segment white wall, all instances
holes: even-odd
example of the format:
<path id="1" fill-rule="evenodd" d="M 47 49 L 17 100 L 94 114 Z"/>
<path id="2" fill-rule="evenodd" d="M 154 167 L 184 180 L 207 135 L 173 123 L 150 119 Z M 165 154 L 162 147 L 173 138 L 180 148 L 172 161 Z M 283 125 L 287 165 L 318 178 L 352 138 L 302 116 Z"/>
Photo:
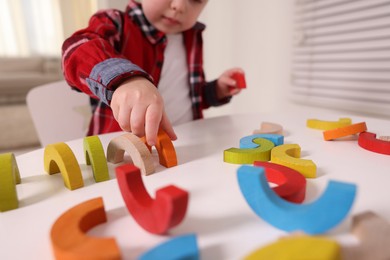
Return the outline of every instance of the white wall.
<path id="1" fill-rule="evenodd" d="M 286 101 L 290 78 L 289 73 L 291 42 L 292 0 L 210 0 L 200 20 L 207 24 L 204 41 L 205 45 L 205 62 L 206 78 L 211 79 L 217 77 L 227 68 L 238 66 L 242 67 L 246 73 L 247 88 L 242 91 L 240 95 L 235 97 L 230 104 L 222 107 L 212 108 L 205 111 L 205 117 L 215 116 L 228 113 L 240 113 L 254 111 L 270 111 Z"/>

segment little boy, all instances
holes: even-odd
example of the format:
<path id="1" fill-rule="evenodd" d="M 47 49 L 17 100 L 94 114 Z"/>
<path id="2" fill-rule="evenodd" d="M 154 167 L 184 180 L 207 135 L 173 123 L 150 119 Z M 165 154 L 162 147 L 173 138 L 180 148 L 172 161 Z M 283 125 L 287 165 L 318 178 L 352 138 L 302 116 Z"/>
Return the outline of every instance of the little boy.
<path id="1" fill-rule="evenodd" d="M 93 135 L 123 130 L 131 132 L 139 136 L 145 136 L 149 145 L 155 144 L 159 127 L 163 128 L 173 141 L 177 138 L 172 126 L 192 120 L 202 118 L 202 109 L 228 103 L 232 96 L 240 92 L 232 78 L 232 73 L 243 73 L 242 69 L 236 68 L 225 71 L 217 80 L 206 82 L 203 70 L 202 49 L 202 32 L 204 25 L 196 21 L 209 0 L 145 0 L 140 1 L 130 0 L 126 12 L 115 10 L 100 11 L 91 18 L 88 27 L 76 32 L 63 43 L 63 67 L 65 79 L 72 88 L 84 92 L 90 96 L 93 110 L 93 117 L 90 124 L 88 135 Z"/>

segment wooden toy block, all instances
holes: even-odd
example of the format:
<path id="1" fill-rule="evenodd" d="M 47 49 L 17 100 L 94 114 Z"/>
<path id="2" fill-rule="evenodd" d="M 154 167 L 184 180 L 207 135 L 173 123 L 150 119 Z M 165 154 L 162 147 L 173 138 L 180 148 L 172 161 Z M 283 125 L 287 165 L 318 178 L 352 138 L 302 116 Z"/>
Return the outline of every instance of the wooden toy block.
<path id="1" fill-rule="evenodd" d="M 118 246 L 114 238 L 95 238 L 86 234 L 86 232 L 94 227 L 107 221 L 102 197 L 98 197 L 84 202 L 75 206 L 64 213 L 56 220 L 51 229 L 50 236 L 55 259 L 60 260 L 90 260 L 121 259 L 121 254 Z"/>
<path id="2" fill-rule="evenodd" d="M 155 199 L 152 199 L 145 188 L 139 168 L 130 164 L 125 164 L 116 168 L 116 174 L 119 187 L 124 201 L 129 212 L 140 226 L 149 232 L 155 234 L 165 234 L 170 228 L 179 224 L 184 218 L 187 208 L 189 196 L 188 192 L 185 191 L 172 185 L 157 190 Z"/>
<path id="3" fill-rule="evenodd" d="M 279 135 L 271 134 L 259 134 L 245 137 L 240 140 L 240 148 L 232 148 L 224 150 L 224 162 L 236 164 L 253 164 L 254 161 L 269 161 L 270 159 L 271 150 L 276 146 L 274 145 L 280 145 L 280 143 L 283 143 L 283 136 Z"/>
<path id="4" fill-rule="evenodd" d="M 306 180 L 304 176 L 297 171 L 282 165 L 277 164 L 269 162 L 254 162 L 254 166 L 264 168 L 267 181 L 279 185 L 271 189 L 285 200 L 295 203 L 301 203 L 304 201 L 306 192 Z"/>
<path id="5" fill-rule="evenodd" d="M 324 140 L 328 141 L 331 140 L 344 137 L 353 135 L 358 134 L 367 130 L 367 129 L 365 121 L 360 123 L 353 124 L 339 128 L 328 130 L 323 132 L 323 134 Z"/>
<path id="6" fill-rule="evenodd" d="M 157 137 L 157 141 L 155 147 L 158 153 L 159 157 L 159 163 L 165 167 L 168 168 L 173 167 L 178 165 L 177 159 L 176 152 L 173 144 L 171 140 L 164 130 L 160 129 L 159 129 Z M 142 136 L 142 140 L 148 148 L 151 153 L 151 148 L 146 142 L 146 138 Z"/>
<path id="7" fill-rule="evenodd" d="M 196 260 L 200 259 L 199 249 L 197 243 L 196 234 L 187 234 L 189 235 L 184 235 L 176 237 L 165 242 L 152 249 L 141 255 L 138 259 L 142 260 L 171 259 Z"/>
<path id="8" fill-rule="evenodd" d="M 257 215 L 268 223 L 275 227 L 288 232 L 298 231 L 302 231 L 308 234 L 320 234 L 326 232 L 340 223 L 348 214 L 353 204 L 356 194 L 357 185 L 334 181 L 329 181 L 328 185 L 322 196 L 315 201 L 307 204 L 297 204 L 289 202 L 281 198 L 270 188 L 263 168 L 244 165 L 237 170 L 238 182 L 242 193 L 245 199 L 251 208 Z"/>
<path id="9" fill-rule="evenodd" d="M 140 138 L 135 135 L 131 133 L 126 133 L 111 140 L 107 148 L 107 161 L 115 164 L 123 161 L 125 150 L 130 157 L 132 161 L 141 171 L 143 175 L 148 175 L 154 173 L 155 169 L 151 154 L 148 148 Z"/>
<path id="10" fill-rule="evenodd" d="M 19 171 L 15 157 L 13 153 L 5 153 L 0 155 L 0 212 L 3 212 L 15 209 L 19 207 L 19 202 L 17 193 L 16 184 L 20 184 L 21 180 Z"/>
<path id="11" fill-rule="evenodd" d="M 100 182 L 105 181 L 110 179 L 107 162 L 103 147 L 101 142 L 98 136 L 89 136 L 84 138 L 83 143 L 85 159 L 86 159 L 86 164 L 92 166 L 93 175 L 95 182 Z"/>
<path id="12" fill-rule="evenodd" d="M 253 134 L 276 134 L 283 135 L 283 127 L 280 125 L 275 123 L 267 122 L 262 122 L 259 130 L 255 130 L 254 129 Z"/>
<path id="13" fill-rule="evenodd" d="M 246 84 L 245 75 L 243 73 L 235 72 L 237 73 L 233 73 L 232 77 L 236 82 L 236 87 L 242 89 L 246 88 Z"/>
<path id="14" fill-rule="evenodd" d="M 339 118 L 339 120 L 337 121 L 327 121 L 315 119 L 308 119 L 307 122 L 307 127 L 315 129 L 324 130 L 330 130 L 347 126 L 352 124 L 352 120 L 349 118 Z"/>
<path id="15" fill-rule="evenodd" d="M 80 167 L 74 154 L 70 148 L 66 143 L 61 142 L 59 143 L 51 144 L 46 146 L 44 152 L 44 168 L 46 172 L 50 175 L 55 174 L 61 172 L 62 177 L 65 185 L 68 189 L 73 190 L 84 186 L 84 183 Z"/>
<path id="16" fill-rule="evenodd" d="M 317 169 L 316 165 L 312 160 L 300 159 L 301 149 L 298 144 L 283 144 L 272 149 L 271 154 L 271 162 L 285 166 L 295 170 L 301 173 L 304 177 L 309 178 L 316 178 L 316 169 Z"/>
<path id="17" fill-rule="evenodd" d="M 359 134 L 358 142 L 359 146 L 367 150 L 377 153 L 388 155 L 390 155 L 390 142 L 388 141 L 381 140 L 376 138 L 376 134 L 369 132 L 363 132 Z"/>
<path id="18" fill-rule="evenodd" d="M 348 260 L 357 260 L 386 259 L 390 259 L 390 223 L 386 220 L 380 217 L 374 213 L 370 211 L 366 211 L 357 215 L 353 217 L 352 222 L 352 233 L 359 239 L 360 243 L 353 247 L 345 247 L 343 251 L 343 259 Z"/>
<path id="19" fill-rule="evenodd" d="M 244 258 L 246 260 L 257 260 L 261 259 L 274 260 L 298 260 L 296 259 L 305 260 L 341 260 L 342 258 L 340 245 L 336 241 L 323 237 L 299 236 L 290 236 L 288 237 L 282 238 L 271 244 L 265 246 L 255 251 Z"/>

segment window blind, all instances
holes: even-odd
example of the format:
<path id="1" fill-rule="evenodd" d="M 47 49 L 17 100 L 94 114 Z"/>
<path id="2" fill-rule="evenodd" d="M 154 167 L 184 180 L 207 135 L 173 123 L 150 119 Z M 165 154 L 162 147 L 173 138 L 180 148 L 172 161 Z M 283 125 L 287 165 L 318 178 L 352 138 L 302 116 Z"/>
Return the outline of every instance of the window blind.
<path id="1" fill-rule="evenodd" d="M 291 93 L 294 100 L 314 105 L 327 106 L 360 112 L 373 113 L 390 117 L 390 0 L 296 0 L 294 11 L 294 42 L 292 60 L 292 73 L 291 77 L 292 89 Z"/>

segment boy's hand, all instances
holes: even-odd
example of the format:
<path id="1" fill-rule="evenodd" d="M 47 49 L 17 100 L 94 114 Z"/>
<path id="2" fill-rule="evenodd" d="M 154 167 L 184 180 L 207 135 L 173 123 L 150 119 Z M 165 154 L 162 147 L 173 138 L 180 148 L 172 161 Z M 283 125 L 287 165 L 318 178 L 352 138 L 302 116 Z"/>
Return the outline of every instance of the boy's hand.
<path id="1" fill-rule="evenodd" d="M 145 136 L 147 141 L 148 145 L 153 146 L 156 144 L 159 126 L 166 131 L 166 132 L 172 140 L 176 140 L 177 138 L 172 126 L 164 111 L 164 102 L 156 87 L 147 79 L 140 77 L 134 77 L 120 85 L 114 92 L 111 102 L 111 107 L 114 117 L 124 131 L 129 131 L 140 137 Z"/>
<path id="2" fill-rule="evenodd" d="M 240 68 L 233 68 L 228 70 L 227 70 L 218 78 L 217 83 L 217 97 L 218 99 L 222 99 L 230 96 L 237 95 L 241 90 L 242 89 L 238 88 L 237 83 L 233 78 L 233 74 L 238 73 L 244 74 L 244 71 Z"/>

